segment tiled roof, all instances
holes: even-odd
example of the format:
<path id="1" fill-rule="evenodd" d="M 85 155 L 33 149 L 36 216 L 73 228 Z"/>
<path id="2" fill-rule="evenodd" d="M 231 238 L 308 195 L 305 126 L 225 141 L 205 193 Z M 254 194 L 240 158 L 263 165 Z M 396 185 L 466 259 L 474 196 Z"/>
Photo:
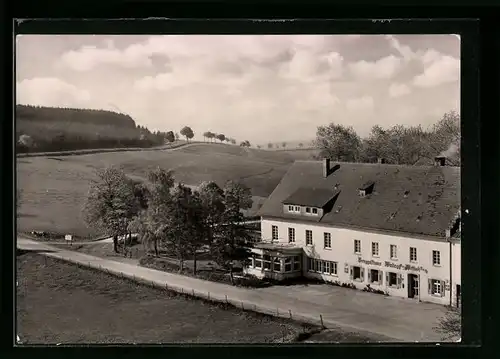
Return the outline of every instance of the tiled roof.
<path id="1" fill-rule="evenodd" d="M 382 164 L 340 163 L 340 168 L 326 178 L 323 177 L 322 161 L 296 161 L 285 175 L 259 211 L 259 215 L 290 220 L 310 221 L 341 226 L 380 230 L 397 231 L 420 235 L 443 236 L 460 208 L 460 168 L 447 166 L 406 166 Z M 321 218 L 284 214 L 282 205 L 290 196 L 300 189 L 305 188 L 326 191 L 332 193 L 339 192 L 331 209 Z M 359 188 L 368 181 L 374 181 L 373 192 L 365 197 L 359 196 Z"/>

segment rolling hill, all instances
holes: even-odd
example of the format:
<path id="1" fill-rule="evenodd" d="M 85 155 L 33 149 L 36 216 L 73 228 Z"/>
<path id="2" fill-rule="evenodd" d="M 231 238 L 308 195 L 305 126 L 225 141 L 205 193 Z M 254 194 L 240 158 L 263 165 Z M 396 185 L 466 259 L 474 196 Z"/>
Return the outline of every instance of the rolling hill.
<path id="1" fill-rule="evenodd" d="M 94 177 L 95 169 L 113 165 L 121 167 L 129 176 L 144 180 L 148 171 L 159 166 L 166 169 L 173 169 L 176 181 L 195 186 L 204 181 L 213 180 L 222 186 L 228 180 L 240 181 L 252 189 L 255 205 L 251 212 L 255 212 L 264 199 L 271 193 L 295 159 L 305 159 L 306 154 L 301 151 L 270 151 L 245 148 L 222 144 L 195 143 L 169 150 L 100 153 L 68 156 L 54 156 L 17 158 L 17 177 L 18 187 L 22 192 L 18 214 L 18 230 L 23 232 L 37 230 L 61 233 L 70 233 L 80 236 L 96 235 L 95 231 L 86 227 L 81 217 L 81 208 L 87 192 L 90 179 Z"/>

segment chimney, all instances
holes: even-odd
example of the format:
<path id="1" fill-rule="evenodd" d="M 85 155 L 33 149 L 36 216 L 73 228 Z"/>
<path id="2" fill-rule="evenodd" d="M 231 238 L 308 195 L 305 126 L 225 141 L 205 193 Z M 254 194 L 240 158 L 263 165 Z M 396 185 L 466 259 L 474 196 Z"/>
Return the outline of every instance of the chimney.
<path id="1" fill-rule="evenodd" d="M 377 159 L 377 163 L 380 164 L 384 164 L 385 163 L 385 159 L 380 157 Z"/>
<path id="2" fill-rule="evenodd" d="M 330 173 L 330 159 L 326 158 L 324 158 L 323 161 L 323 177 L 326 178 Z"/>
<path id="3" fill-rule="evenodd" d="M 435 166 L 445 166 L 446 164 L 446 157 L 444 156 L 436 156 L 435 159 Z"/>

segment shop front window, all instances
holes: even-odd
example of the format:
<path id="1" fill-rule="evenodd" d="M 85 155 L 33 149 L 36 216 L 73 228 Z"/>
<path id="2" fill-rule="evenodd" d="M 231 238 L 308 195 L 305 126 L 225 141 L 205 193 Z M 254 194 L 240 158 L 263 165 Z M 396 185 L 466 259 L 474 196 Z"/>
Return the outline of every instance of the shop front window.
<path id="1" fill-rule="evenodd" d="M 264 270 L 271 270 L 271 257 L 268 255 L 264 255 L 263 258 L 263 266 Z"/>
<path id="2" fill-rule="evenodd" d="M 296 271 L 300 270 L 300 256 L 294 256 L 293 259 L 293 269 Z"/>
<path id="3" fill-rule="evenodd" d="M 291 257 L 287 257 L 286 259 L 285 257 L 285 272 L 291 272 L 292 270 L 292 259 Z"/>
<path id="4" fill-rule="evenodd" d="M 255 255 L 254 256 L 254 267 L 256 268 L 260 268 L 258 269 L 262 268 L 262 255 L 257 254 Z"/>
<path id="5" fill-rule="evenodd" d="M 275 257 L 273 261 L 273 271 L 276 272 L 280 272 L 281 270 L 281 263 L 280 258 L 276 257 Z"/>

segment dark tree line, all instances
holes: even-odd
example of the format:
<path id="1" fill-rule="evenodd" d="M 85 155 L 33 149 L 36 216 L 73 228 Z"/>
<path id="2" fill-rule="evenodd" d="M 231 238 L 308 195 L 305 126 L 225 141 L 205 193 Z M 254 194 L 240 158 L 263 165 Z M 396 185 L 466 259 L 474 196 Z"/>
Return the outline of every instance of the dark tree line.
<path id="1" fill-rule="evenodd" d="M 337 161 L 374 163 L 380 158 L 384 159 L 386 163 L 412 165 L 423 165 L 432 163 L 435 156 L 442 155 L 447 157 L 450 164 L 458 166 L 460 162 L 460 116 L 455 112 L 447 112 L 440 121 L 430 128 L 425 130 L 420 126 L 404 126 L 398 125 L 385 129 L 377 125 L 372 127 L 370 134 L 365 138 L 361 138 L 352 127 L 348 127 L 332 123 L 326 126 L 318 126 L 315 144 L 321 151 L 319 157 L 327 157 Z"/>
<path id="2" fill-rule="evenodd" d="M 147 128 L 136 124 L 130 116 L 109 111 L 97 110 L 71 109 L 28 106 L 18 105 L 16 109 L 16 149 L 18 153 L 29 152 L 59 151 L 70 150 L 105 148 L 149 147 L 162 145 L 166 142 L 173 142 L 175 138 L 173 132 L 152 132 Z"/>

